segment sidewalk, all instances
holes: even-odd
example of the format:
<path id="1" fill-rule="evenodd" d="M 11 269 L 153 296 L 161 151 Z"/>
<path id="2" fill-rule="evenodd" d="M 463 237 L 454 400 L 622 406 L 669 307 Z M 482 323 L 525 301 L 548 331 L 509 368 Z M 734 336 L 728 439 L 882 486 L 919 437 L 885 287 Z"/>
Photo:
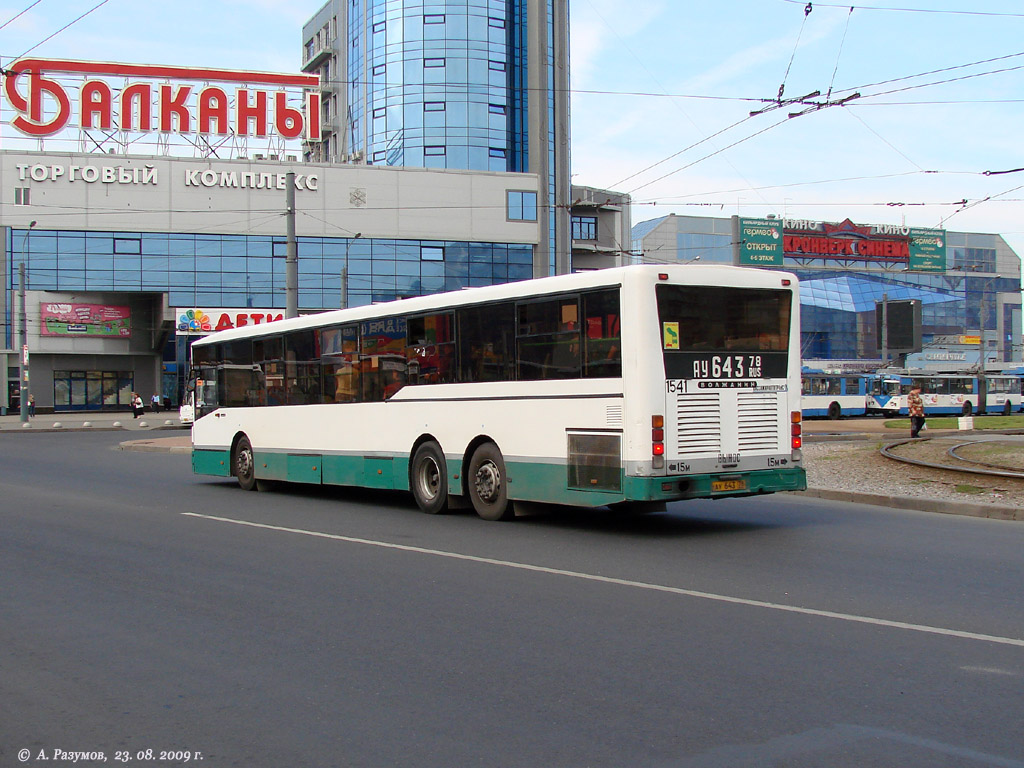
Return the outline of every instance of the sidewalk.
<path id="1" fill-rule="evenodd" d="M 121 412 L 95 412 L 81 411 L 38 414 L 27 422 L 27 426 L 23 426 L 19 412 L 15 409 L 4 416 L 0 416 L 0 433 L 23 430 L 40 431 L 104 430 L 121 429 L 135 431 L 145 431 L 157 429 L 180 429 L 187 430 L 187 426 L 180 423 L 176 409 L 154 413 L 148 411 L 138 418 L 133 418 L 132 412 L 128 410 Z"/>

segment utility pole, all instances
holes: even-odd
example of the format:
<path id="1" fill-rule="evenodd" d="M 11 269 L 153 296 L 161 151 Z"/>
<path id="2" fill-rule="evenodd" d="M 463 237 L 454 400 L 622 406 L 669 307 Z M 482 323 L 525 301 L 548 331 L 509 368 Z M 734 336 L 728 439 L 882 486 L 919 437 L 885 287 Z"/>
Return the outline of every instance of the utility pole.
<path id="1" fill-rule="evenodd" d="M 19 265 L 19 351 L 19 395 L 20 419 L 23 424 L 29 422 L 29 410 L 28 406 L 29 388 L 27 330 L 26 295 L 26 286 L 25 265 L 22 261 Z"/>
<path id="2" fill-rule="evenodd" d="M 295 199 L 295 171 L 287 171 L 286 176 L 286 308 L 285 318 L 293 318 L 298 316 L 298 263 L 295 227 L 295 216 L 296 212 Z"/>
<path id="3" fill-rule="evenodd" d="M 882 363 L 883 367 L 888 367 L 888 359 L 889 355 L 888 348 L 888 342 L 887 293 L 883 293 L 882 302 L 882 325 L 881 332 L 882 354 Z"/>
<path id="4" fill-rule="evenodd" d="M 985 312 L 985 290 L 982 288 L 979 305 L 979 359 L 978 382 L 979 387 L 978 404 L 978 414 L 983 416 L 986 412 L 987 400 L 986 353 Z M 989 285 L 992 281 L 988 281 Z"/>
<path id="5" fill-rule="evenodd" d="M 350 248 L 352 241 L 358 239 L 362 236 L 362 232 L 358 232 L 346 239 L 345 256 L 345 262 L 341 274 L 341 309 L 348 308 L 348 299 L 349 261 Z"/>

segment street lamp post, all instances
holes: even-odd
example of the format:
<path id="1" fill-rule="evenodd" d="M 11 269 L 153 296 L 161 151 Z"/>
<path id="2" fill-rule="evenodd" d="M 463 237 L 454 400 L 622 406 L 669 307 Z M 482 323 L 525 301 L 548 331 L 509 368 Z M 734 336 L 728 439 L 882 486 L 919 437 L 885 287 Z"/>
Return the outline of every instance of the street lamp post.
<path id="1" fill-rule="evenodd" d="M 357 232 L 351 237 L 346 240 L 345 257 L 345 261 L 341 276 L 341 292 L 340 305 L 343 309 L 348 307 L 348 300 L 347 296 L 348 290 L 349 259 L 350 253 L 350 248 L 352 241 L 358 239 L 362 236 L 361 232 Z"/>
<path id="2" fill-rule="evenodd" d="M 19 328 L 19 410 L 21 423 L 26 424 L 29 420 L 29 408 L 28 399 L 30 395 L 28 360 L 26 295 L 26 275 L 25 260 L 27 256 L 27 249 L 30 245 L 30 233 L 36 224 L 35 220 L 31 221 L 23 239 L 22 248 L 22 260 L 19 266 Z"/>

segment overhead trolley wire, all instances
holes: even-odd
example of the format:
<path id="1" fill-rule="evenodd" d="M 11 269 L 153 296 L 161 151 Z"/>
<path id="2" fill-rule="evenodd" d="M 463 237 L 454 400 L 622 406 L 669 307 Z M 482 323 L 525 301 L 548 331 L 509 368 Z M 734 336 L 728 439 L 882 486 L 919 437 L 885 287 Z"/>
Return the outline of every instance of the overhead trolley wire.
<path id="1" fill-rule="evenodd" d="M 47 37 L 34 45 L 25 51 L 14 60 L 20 59 L 55 37 L 105 4 L 111 0 L 100 0 L 100 2 Z"/>
<path id="2" fill-rule="evenodd" d="M 784 93 L 786 82 L 796 55 L 807 19 L 813 9 L 812 3 L 807 1 L 804 11 L 804 16 L 790 60 L 787 66 L 782 82 L 779 87 L 777 96 L 777 100 L 781 101 Z"/>
<path id="3" fill-rule="evenodd" d="M 41 2 L 43 0 L 36 0 L 27 7 L 9 19 L 0 26 L 0 31 L 6 27 L 14 21 L 26 13 Z"/>
<path id="4" fill-rule="evenodd" d="M 1024 13 L 996 12 L 936 9 L 857 5 L 853 7 L 859 10 L 914 13 L 962 15 L 1024 18 Z M 851 7 L 847 4 L 829 3 L 818 2 L 819 7 L 842 8 Z M 803 4 L 803 0 L 781 0 L 786 3 L 796 4 Z"/>
<path id="5" fill-rule="evenodd" d="M 826 102 L 830 100 L 840 60 L 845 43 L 853 13 L 855 7 L 851 6 L 847 18 L 841 42 L 837 54 L 835 66 L 828 90 L 825 99 Z"/>

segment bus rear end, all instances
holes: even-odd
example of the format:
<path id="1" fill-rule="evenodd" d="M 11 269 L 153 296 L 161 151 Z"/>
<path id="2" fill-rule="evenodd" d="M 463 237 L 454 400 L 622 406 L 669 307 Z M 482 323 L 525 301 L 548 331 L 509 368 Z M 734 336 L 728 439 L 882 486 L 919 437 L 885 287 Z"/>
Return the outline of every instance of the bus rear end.
<path id="1" fill-rule="evenodd" d="M 637 481 L 648 490 L 651 500 L 729 497 L 806 489 L 806 476 L 802 464 L 802 430 L 800 405 L 799 304 L 796 278 L 788 273 L 738 269 L 712 269 L 699 284 L 686 284 L 681 281 L 697 271 L 659 273 L 654 289 L 658 325 L 649 329 L 658 348 L 651 362 L 663 371 L 663 390 L 651 410 L 650 456 L 640 466 L 651 473 L 649 482 Z"/>

